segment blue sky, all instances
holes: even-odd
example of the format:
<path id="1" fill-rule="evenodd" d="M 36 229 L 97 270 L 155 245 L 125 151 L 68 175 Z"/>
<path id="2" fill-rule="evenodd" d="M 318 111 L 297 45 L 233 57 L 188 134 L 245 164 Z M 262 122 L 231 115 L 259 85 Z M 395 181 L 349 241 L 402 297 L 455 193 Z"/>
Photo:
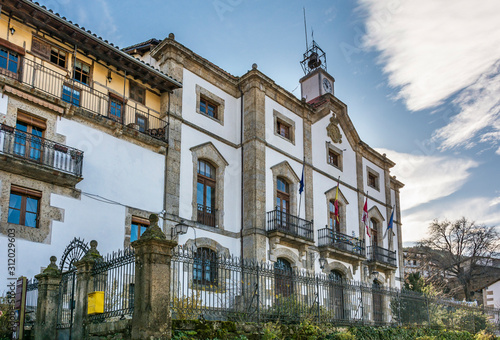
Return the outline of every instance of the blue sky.
<path id="1" fill-rule="evenodd" d="M 299 96 L 299 79 L 304 75 L 299 63 L 305 50 L 303 7 L 306 7 L 308 38 L 310 43 L 312 31 L 315 40 L 326 53 L 329 73 L 335 77 L 335 95 L 348 105 L 349 114 L 361 138 L 374 148 L 385 153 L 398 164 L 392 171 L 407 186 L 402 190 L 403 238 L 406 243 L 422 239 L 430 221 L 435 219 L 467 217 L 479 223 L 500 226 L 500 95 L 500 3 L 495 0 L 455 0 L 422 0 L 417 2 L 406 0 L 324 0 L 310 1 L 220 0 L 176 1 L 164 0 L 136 1 L 86 0 L 44 0 L 40 3 L 119 46 L 123 47 L 153 38 L 163 39 L 172 31 L 180 43 L 234 75 L 244 75 L 256 62 L 259 69 L 281 86 Z"/>

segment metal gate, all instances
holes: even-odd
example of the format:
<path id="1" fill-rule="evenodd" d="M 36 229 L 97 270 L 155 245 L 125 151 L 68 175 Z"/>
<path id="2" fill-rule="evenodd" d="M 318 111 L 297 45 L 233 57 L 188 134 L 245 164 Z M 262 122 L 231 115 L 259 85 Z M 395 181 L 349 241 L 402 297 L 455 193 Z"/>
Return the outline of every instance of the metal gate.
<path id="1" fill-rule="evenodd" d="M 74 323 L 75 307 L 76 304 L 75 299 L 77 287 L 77 270 L 73 263 L 78 261 L 86 254 L 89 249 L 89 244 L 75 237 L 66 248 L 61 258 L 60 266 L 62 273 L 62 278 L 59 287 L 59 301 L 57 315 L 57 327 L 59 335 L 58 338 L 71 340 L 73 323 Z"/>

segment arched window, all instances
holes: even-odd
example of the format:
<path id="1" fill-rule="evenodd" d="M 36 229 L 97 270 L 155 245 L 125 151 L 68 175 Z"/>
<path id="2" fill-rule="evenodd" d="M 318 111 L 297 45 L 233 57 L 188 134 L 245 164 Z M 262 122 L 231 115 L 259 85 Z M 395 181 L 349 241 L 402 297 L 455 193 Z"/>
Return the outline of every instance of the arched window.
<path id="1" fill-rule="evenodd" d="M 277 209 L 278 210 L 282 212 L 289 213 L 290 209 L 290 200 L 289 183 L 284 179 L 278 176 L 277 181 L 277 199 L 276 203 Z"/>
<path id="2" fill-rule="evenodd" d="M 217 253 L 209 248 L 199 247 L 194 255 L 193 270 L 193 281 L 194 283 L 206 285 L 207 284 L 213 285 L 217 285 Z"/>
<path id="3" fill-rule="evenodd" d="M 275 273 L 275 291 L 276 295 L 280 295 L 284 297 L 290 296 L 293 292 L 292 272 L 292 268 L 290 262 L 283 258 L 278 258 L 274 265 Z"/>
<path id="4" fill-rule="evenodd" d="M 371 231 L 370 229 L 371 236 L 371 240 L 372 246 L 377 246 L 378 244 L 378 240 L 379 234 L 378 236 L 379 227 L 379 223 L 376 219 L 372 218 L 370 220 L 370 225 Z"/>
<path id="5" fill-rule="evenodd" d="M 284 179 L 278 176 L 277 180 L 276 195 L 277 225 L 278 229 L 286 231 L 290 229 L 289 221 L 290 207 L 290 194 L 289 190 L 290 184 Z"/>
<path id="6" fill-rule="evenodd" d="M 343 274 L 337 270 L 332 270 L 329 275 L 331 281 L 330 288 L 330 310 L 333 311 L 334 318 L 339 320 L 344 319 L 345 314 L 344 307 L 343 281 Z"/>
<path id="7" fill-rule="evenodd" d="M 334 201 L 330 200 L 329 203 L 329 225 L 330 229 L 336 231 L 334 232 L 340 233 L 341 231 L 340 222 L 341 218 L 340 213 L 340 205 L 338 202 L 339 206 L 338 219 L 336 219 L 335 214 L 335 208 Z"/>
<path id="8" fill-rule="evenodd" d="M 202 160 L 198 160 L 197 179 L 197 221 L 205 225 L 215 227 L 215 195 L 216 181 L 215 176 L 216 174 L 215 169 L 209 162 Z"/>

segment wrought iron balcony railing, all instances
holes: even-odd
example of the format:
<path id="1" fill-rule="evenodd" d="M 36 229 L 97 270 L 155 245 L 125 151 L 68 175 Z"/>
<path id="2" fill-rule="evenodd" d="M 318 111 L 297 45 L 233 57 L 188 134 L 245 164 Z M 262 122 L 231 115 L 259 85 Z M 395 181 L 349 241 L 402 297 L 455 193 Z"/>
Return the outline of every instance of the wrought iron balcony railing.
<path id="1" fill-rule="evenodd" d="M 39 164 L 80 177 L 82 176 L 83 151 L 78 150 L 29 133 L 25 132 L 3 124 L 0 124 L 0 154 L 5 154 L 17 157 L 33 163 Z"/>
<path id="2" fill-rule="evenodd" d="M 313 234 L 313 222 L 305 220 L 276 209 L 267 213 L 267 231 L 270 232 L 277 231 L 282 232 L 289 235 L 299 237 L 309 241 L 314 241 Z"/>
<path id="3" fill-rule="evenodd" d="M 23 58 L 21 62 L 22 64 L 18 72 L 13 72 L 0 67 L 0 74 L 14 79 L 53 97 L 72 104 L 105 119 L 109 119 L 121 125 L 130 127 L 140 132 L 161 140 L 166 140 L 167 122 L 151 114 L 150 109 L 146 108 L 147 112 L 136 105 L 129 104 L 125 99 L 112 98 L 108 95 L 75 80 L 71 79 L 64 75 L 29 59 Z"/>
<path id="4" fill-rule="evenodd" d="M 198 204 L 197 207 L 197 221 L 202 224 L 213 227 L 217 226 L 216 225 L 216 209 L 210 206 L 206 206 L 202 204 Z"/>
<path id="5" fill-rule="evenodd" d="M 370 261 L 374 261 L 391 265 L 392 266 L 396 266 L 396 252 L 377 246 L 369 246 L 367 247 L 368 253 L 368 258 Z"/>
<path id="6" fill-rule="evenodd" d="M 320 247 L 325 246 L 334 248 L 360 256 L 365 256 L 365 242 L 355 237 L 340 233 L 333 230 L 327 227 L 318 231 L 318 246 Z"/>

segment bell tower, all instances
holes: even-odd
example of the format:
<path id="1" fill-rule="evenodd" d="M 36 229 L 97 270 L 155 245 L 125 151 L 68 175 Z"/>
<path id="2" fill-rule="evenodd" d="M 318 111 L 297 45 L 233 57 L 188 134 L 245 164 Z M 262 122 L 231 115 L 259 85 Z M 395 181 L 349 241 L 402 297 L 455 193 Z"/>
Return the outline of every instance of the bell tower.
<path id="1" fill-rule="evenodd" d="M 305 99 L 306 102 L 310 102 L 315 99 L 327 93 L 334 94 L 334 78 L 327 72 L 326 55 L 324 51 L 318 46 L 313 39 L 312 44 L 304 54 L 303 59 L 300 63 L 303 69 L 305 76 L 300 79 L 301 89 L 301 98 Z"/>

